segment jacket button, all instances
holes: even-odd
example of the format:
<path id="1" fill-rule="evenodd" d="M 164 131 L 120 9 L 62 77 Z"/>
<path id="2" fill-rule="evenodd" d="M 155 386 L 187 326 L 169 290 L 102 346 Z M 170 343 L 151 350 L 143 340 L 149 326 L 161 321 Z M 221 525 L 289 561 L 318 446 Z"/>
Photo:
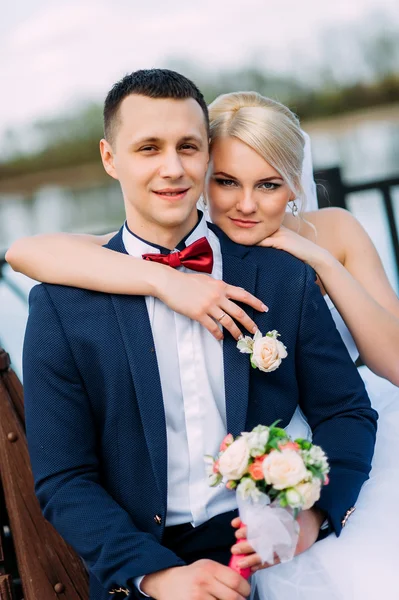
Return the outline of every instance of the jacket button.
<path id="1" fill-rule="evenodd" d="M 154 521 L 155 521 L 157 525 L 161 525 L 162 523 L 162 519 L 160 515 L 156 514 L 154 517 Z"/>
<path id="2" fill-rule="evenodd" d="M 341 522 L 342 527 L 343 529 L 346 525 L 349 518 L 353 513 L 356 509 L 356 507 L 351 507 L 346 513 L 344 517 Z"/>

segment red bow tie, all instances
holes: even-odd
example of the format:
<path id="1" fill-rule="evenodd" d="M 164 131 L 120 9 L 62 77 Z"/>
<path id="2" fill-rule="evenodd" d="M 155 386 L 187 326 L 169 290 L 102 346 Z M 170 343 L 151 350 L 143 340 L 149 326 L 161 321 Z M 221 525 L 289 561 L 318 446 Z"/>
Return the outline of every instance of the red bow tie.
<path id="1" fill-rule="evenodd" d="M 197 271 L 209 273 L 212 273 L 213 265 L 213 254 L 212 249 L 206 237 L 202 237 L 181 251 L 168 254 L 143 254 L 142 258 L 146 260 L 157 262 L 170 266 L 174 268 L 181 266 Z"/>

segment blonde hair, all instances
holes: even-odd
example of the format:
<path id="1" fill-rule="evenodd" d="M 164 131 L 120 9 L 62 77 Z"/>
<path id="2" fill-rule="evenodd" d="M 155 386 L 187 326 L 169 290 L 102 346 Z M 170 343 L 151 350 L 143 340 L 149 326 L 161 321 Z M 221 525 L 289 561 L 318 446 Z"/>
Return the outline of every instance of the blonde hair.
<path id="1" fill-rule="evenodd" d="M 301 213 L 304 209 L 304 193 L 301 183 L 301 178 L 305 140 L 301 130 L 298 118 L 284 105 L 269 98 L 264 97 L 256 92 L 235 92 L 218 96 L 209 106 L 210 124 L 210 137 L 211 149 L 214 142 L 220 137 L 233 136 L 249 146 L 277 171 L 297 197 L 301 199 Z"/>

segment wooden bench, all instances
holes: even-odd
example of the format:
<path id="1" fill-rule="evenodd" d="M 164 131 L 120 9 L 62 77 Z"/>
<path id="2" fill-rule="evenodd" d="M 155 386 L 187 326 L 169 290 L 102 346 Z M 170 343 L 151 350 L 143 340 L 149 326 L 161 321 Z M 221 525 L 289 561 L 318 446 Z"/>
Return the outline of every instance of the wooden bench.
<path id="1" fill-rule="evenodd" d="M 6 564 L 5 557 L 3 537 L 3 528 L 0 533 L 0 596 L 1 600 L 13 600 L 12 579 L 11 574 L 6 572 L 8 569 Z"/>
<path id="2" fill-rule="evenodd" d="M 22 384 L 11 367 L 9 355 L 0 348 L 0 474 L 7 514 L 1 514 L 0 559 L 0 600 L 22 600 L 15 593 L 11 575 L 7 571 L 7 558 L 2 551 L 5 547 L 3 536 L 5 523 L 9 523 L 15 552 L 19 575 L 23 587 L 24 600 L 89 600 L 88 575 L 80 559 L 72 549 L 43 517 L 35 494 L 25 432 L 23 393 Z"/>

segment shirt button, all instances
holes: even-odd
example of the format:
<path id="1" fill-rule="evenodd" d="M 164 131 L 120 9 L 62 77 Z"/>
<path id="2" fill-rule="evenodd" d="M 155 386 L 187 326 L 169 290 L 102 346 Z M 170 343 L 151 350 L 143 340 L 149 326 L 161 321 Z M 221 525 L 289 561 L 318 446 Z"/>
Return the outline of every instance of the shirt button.
<path id="1" fill-rule="evenodd" d="M 154 517 L 154 521 L 155 521 L 157 525 L 161 525 L 162 523 L 162 519 L 160 515 L 156 514 Z"/>

